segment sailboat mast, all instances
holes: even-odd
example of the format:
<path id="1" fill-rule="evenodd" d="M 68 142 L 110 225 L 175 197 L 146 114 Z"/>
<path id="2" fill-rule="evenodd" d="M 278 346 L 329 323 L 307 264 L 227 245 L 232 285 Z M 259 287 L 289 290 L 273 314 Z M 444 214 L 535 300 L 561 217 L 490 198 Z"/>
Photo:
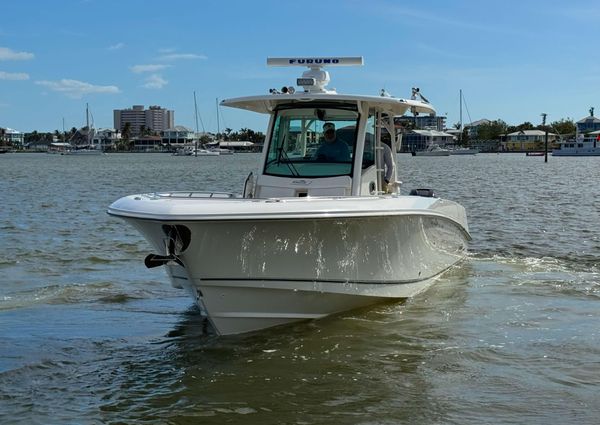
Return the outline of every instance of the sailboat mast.
<path id="1" fill-rule="evenodd" d="M 193 94 L 194 98 L 195 118 L 196 131 L 194 140 L 195 150 L 194 148 L 195 156 L 197 156 L 198 152 L 198 130 L 199 132 L 198 125 L 198 117 L 197 106 L 196 97 L 196 93 L 194 90 Z"/>
<path id="2" fill-rule="evenodd" d="M 217 136 L 219 139 L 220 135 L 220 128 L 219 113 L 218 102 L 218 98 L 216 98 L 216 105 L 217 123 Z"/>
<path id="3" fill-rule="evenodd" d="M 459 120 L 460 125 L 460 129 L 459 140 L 460 144 L 462 144 L 463 132 L 463 126 L 462 107 L 462 89 L 460 89 L 459 92 L 460 112 L 460 122 Z"/>
<path id="4" fill-rule="evenodd" d="M 196 135 L 197 136 L 199 131 L 198 122 L 197 101 L 196 103 L 196 93 L 194 90 L 193 94 L 194 98 L 195 116 Z"/>
<path id="5" fill-rule="evenodd" d="M 86 119 L 87 137 L 87 145 L 89 149 L 90 143 L 90 135 L 89 116 L 89 107 L 87 102 L 86 105 Z"/>

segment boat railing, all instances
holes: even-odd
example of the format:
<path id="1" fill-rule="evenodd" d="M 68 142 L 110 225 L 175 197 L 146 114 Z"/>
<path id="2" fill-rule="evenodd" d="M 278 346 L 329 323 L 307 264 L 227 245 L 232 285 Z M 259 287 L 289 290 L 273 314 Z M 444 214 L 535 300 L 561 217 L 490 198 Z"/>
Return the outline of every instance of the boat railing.
<path id="1" fill-rule="evenodd" d="M 240 196 L 233 193 L 223 192 L 194 191 L 175 191 L 171 192 L 161 192 L 153 194 L 158 197 L 165 198 L 175 198 L 179 199 L 186 198 L 203 198 L 230 199 L 239 198 Z"/>

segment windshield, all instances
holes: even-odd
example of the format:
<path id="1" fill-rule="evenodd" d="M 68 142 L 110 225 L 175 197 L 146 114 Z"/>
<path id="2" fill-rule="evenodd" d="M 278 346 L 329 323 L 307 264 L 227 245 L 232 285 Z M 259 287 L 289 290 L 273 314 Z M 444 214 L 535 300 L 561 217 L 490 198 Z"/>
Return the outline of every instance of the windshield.
<path id="1" fill-rule="evenodd" d="M 356 132 L 359 116 L 355 105 L 333 106 L 280 109 L 277 113 L 268 151 L 267 161 L 265 167 L 265 174 L 280 176 L 303 177 L 328 177 L 352 174 L 352 162 L 356 139 Z"/>

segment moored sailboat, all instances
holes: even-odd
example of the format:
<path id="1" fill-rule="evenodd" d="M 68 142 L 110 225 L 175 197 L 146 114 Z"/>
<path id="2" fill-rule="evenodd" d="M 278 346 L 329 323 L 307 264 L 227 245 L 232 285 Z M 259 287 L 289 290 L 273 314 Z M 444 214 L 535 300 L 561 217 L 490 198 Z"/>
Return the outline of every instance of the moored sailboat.
<path id="1" fill-rule="evenodd" d="M 93 126 L 90 126 L 90 118 L 89 107 L 86 102 L 86 145 L 78 145 L 76 144 L 67 149 L 62 153 L 65 155 L 104 155 L 101 144 L 95 145 L 93 143 L 93 139 L 94 131 Z"/>

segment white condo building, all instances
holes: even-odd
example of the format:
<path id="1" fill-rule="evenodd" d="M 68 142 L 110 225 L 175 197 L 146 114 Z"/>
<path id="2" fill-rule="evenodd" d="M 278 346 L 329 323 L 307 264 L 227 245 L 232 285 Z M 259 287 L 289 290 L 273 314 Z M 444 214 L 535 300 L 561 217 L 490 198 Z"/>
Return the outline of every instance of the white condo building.
<path id="1" fill-rule="evenodd" d="M 140 136 L 143 128 L 156 132 L 161 132 L 174 127 L 174 111 L 165 109 L 158 106 L 151 106 L 146 110 L 143 105 L 135 105 L 131 108 L 127 109 L 114 110 L 114 128 L 122 132 L 124 130 L 126 123 L 130 123 L 130 137 Z"/>

